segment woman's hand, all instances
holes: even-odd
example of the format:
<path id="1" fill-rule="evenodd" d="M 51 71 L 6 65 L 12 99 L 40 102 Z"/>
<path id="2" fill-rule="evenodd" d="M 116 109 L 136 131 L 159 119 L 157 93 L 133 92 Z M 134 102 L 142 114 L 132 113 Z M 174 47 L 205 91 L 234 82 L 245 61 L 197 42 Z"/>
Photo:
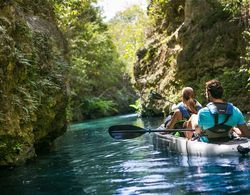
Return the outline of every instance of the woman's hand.
<path id="1" fill-rule="evenodd" d="M 183 127 L 186 128 L 188 127 L 188 121 L 186 121 L 183 123 Z"/>

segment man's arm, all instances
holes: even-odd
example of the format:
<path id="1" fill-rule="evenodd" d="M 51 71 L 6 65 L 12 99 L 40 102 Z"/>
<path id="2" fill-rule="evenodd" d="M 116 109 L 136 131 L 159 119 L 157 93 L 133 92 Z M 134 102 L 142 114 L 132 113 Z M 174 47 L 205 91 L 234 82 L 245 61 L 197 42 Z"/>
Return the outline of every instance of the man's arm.
<path id="1" fill-rule="evenodd" d="M 249 132 L 248 128 L 246 124 L 241 124 L 243 125 L 237 125 L 237 126 L 239 129 L 241 133 L 240 134 L 241 137 L 249 137 L 250 135 L 250 130 Z"/>

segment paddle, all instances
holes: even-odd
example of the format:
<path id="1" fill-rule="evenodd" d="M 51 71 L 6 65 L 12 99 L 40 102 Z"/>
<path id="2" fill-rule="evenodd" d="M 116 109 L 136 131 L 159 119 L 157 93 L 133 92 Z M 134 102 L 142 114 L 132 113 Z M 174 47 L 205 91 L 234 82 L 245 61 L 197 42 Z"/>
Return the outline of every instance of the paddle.
<path id="1" fill-rule="evenodd" d="M 137 126 L 129 125 L 115 125 L 110 127 L 109 127 L 108 131 L 109 131 L 110 136 L 115 139 L 132 139 L 140 136 L 146 133 L 155 132 L 168 132 L 185 131 L 196 131 L 193 129 L 145 129 Z"/>

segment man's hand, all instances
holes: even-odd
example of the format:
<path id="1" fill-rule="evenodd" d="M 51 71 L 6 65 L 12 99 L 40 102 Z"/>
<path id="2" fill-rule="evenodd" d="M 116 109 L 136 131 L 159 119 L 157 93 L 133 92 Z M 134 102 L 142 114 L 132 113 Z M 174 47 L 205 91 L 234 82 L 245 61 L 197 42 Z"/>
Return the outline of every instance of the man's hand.
<path id="1" fill-rule="evenodd" d="M 233 131 L 237 133 L 239 136 L 244 137 L 250 137 L 250 130 L 248 130 L 248 128 L 246 124 L 242 124 L 244 125 L 238 125 L 237 127 L 233 127 Z"/>

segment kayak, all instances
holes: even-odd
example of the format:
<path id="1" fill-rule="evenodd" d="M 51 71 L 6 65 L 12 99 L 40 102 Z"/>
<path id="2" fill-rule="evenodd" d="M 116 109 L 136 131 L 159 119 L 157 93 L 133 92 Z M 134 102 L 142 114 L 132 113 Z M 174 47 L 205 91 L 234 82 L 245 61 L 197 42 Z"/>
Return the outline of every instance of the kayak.
<path id="1" fill-rule="evenodd" d="M 155 147 L 164 150 L 185 155 L 200 156 L 240 156 L 244 155 L 245 156 L 249 156 L 250 150 L 250 139 L 241 137 L 240 138 L 224 141 L 219 141 L 212 143 L 201 142 L 196 140 L 193 141 L 188 139 L 184 137 L 179 137 L 172 134 L 163 134 L 156 132 L 157 133 L 153 133 L 153 143 Z"/>
<path id="2" fill-rule="evenodd" d="M 153 143 L 156 149 L 161 149 L 169 151 L 186 155 L 205 156 L 250 156 L 250 139 L 241 137 L 234 138 L 234 139 L 225 138 L 219 140 L 218 138 L 209 140 L 211 142 L 203 142 L 208 140 L 201 138 L 202 136 L 198 139 L 192 140 L 188 140 L 187 138 L 179 136 L 182 135 L 175 132 L 177 131 L 180 132 L 190 131 L 194 131 L 194 129 L 165 129 L 164 125 L 162 125 L 156 129 L 148 129 L 128 124 L 126 125 L 116 125 L 109 127 L 108 131 L 111 137 L 117 140 L 129 139 L 133 139 L 145 134 L 145 133 L 149 133 L 153 134 Z"/>

